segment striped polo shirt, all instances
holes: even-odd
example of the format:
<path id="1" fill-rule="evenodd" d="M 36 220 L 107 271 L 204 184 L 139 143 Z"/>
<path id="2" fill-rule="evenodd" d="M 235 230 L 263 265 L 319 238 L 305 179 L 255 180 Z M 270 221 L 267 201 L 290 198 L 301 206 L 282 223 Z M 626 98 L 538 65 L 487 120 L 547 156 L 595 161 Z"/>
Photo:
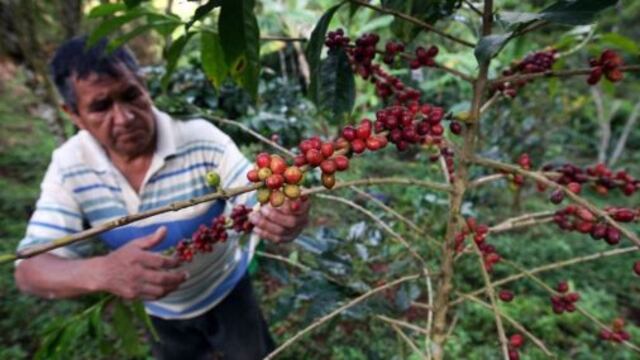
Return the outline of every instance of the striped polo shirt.
<path id="1" fill-rule="evenodd" d="M 206 120 L 177 121 L 154 108 L 157 133 L 156 148 L 151 165 L 137 194 L 122 174 L 110 161 L 100 144 L 87 132 L 82 130 L 55 151 L 41 186 L 41 193 L 27 228 L 26 236 L 19 244 L 18 249 L 51 241 L 59 237 L 81 231 L 89 226 L 94 227 L 123 216 L 142 212 L 216 191 L 207 184 L 204 175 L 213 169 L 220 174 L 223 188 L 243 186 L 249 184 L 245 176 L 251 165 L 228 136 Z M 199 315 L 216 305 L 232 289 L 245 273 L 257 240 L 254 235 L 246 248 L 239 245 L 239 236 L 232 232 L 225 243 L 216 244 L 212 252 L 195 256 L 192 262 L 183 264 L 180 270 L 187 270 L 191 276 L 176 290 L 160 300 L 145 302 L 147 313 L 166 319 L 184 319 Z M 109 248 L 114 250 L 132 240 L 152 234 L 159 226 L 167 226 L 167 237 L 152 251 L 163 251 L 174 246 L 182 239 L 189 238 L 201 224 L 210 224 L 212 219 L 221 214 L 228 214 L 234 205 L 243 204 L 252 207 L 257 203 L 253 192 L 230 199 L 228 204 L 222 200 L 201 204 L 174 212 L 165 213 L 105 232 L 98 237 Z M 53 250 L 54 254 L 67 258 L 79 258 L 91 255 L 94 241 L 88 240 Z"/>

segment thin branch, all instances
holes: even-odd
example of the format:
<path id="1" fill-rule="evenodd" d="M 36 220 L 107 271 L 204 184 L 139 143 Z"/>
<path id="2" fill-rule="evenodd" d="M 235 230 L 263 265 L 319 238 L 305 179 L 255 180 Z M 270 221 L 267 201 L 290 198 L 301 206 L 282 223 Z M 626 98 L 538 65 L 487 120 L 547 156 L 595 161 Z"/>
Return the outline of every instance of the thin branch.
<path id="1" fill-rule="evenodd" d="M 488 183 L 502 179 L 506 177 L 506 174 L 502 174 L 498 173 L 500 174 L 493 174 L 481 177 L 472 181 L 469 183 L 469 187 L 472 188 L 479 187 L 487 183 Z"/>
<path id="2" fill-rule="evenodd" d="M 258 189 L 263 183 L 256 183 L 256 184 L 228 189 L 221 189 L 213 193 L 193 198 L 188 200 L 175 202 L 166 206 L 135 214 L 128 215 L 86 230 L 59 238 L 45 244 L 35 245 L 18 251 L 15 255 L 3 257 L 1 261 L 3 262 L 32 257 L 47 252 L 51 250 L 85 240 L 115 228 L 119 227 L 147 218 L 164 213 L 169 212 L 176 211 L 202 203 L 222 199 L 228 199 L 237 195 Z"/>
<path id="3" fill-rule="evenodd" d="M 492 97 L 483 104 L 480 110 L 480 114 L 484 114 L 496 101 L 500 98 L 501 94 L 500 92 L 495 92 Z"/>
<path id="4" fill-rule="evenodd" d="M 475 48 L 475 44 L 446 33 L 431 25 L 411 16 L 395 10 L 381 7 L 370 4 L 363 0 L 349 0 L 349 1 L 374 10 L 381 13 L 394 15 L 399 18 L 412 23 L 452 41 L 471 48 Z"/>
<path id="5" fill-rule="evenodd" d="M 338 315 L 347 309 L 356 305 L 369 297 L 389 288 L 408 281 L 414 280 L 419 278 L 421 274 L 416 274 L 412 275 L 408 275 L 373 289 L 353 299 L 344 305 L 339 307 L 328 314 L 320 318 L 290 338 L 264 358 L 264 360 L 268 360 L 272 359 L 286 348 L 306 334 Z"/>
<path id="6" fill-rule="evenodd" d="M 513 173 L 517 173 L 533 179 L 550 187 L 561 189 L 564 193 L 576 203 L 586 208 L 590 211 L 606 221 L 610 225 L 618 230 L 623 234 L 637 246 L 640 247 L 640 239 L 636 234 L 624 227 L 614 220 L 604 211 L 582 197 L 577 195 L 563 186 L 550 180 L 543 175 L 537 172 L 528 171 L 516 166 L 485 158 L 475 156 L 472 161 L 477 164 Z"/>
<path id="7" fill-rule="evenodd" d="M 627 139 L 631 132 L 635 127 L 636 122 L 640 114 L 640 102 L 637 102 L 632 111 L 626 122 L 621 135 L 619 138 L 614 151 L 609 161 L 609 166 L 613 167 L 619 158 L 622 154 L 626 144 Z"/>
<path id="8" fill-rule="evenodd" d="M 550 350 L 545 346 L 544 342 L 530 332 L 521 324 L 505 313 L 499 310 L 499 315 L 509 322 L 511 325 L 526 336 L 548 356 L 556 358 L 556 355 L 550 352 Z M 474 296 L 468 295 L 460 295 L 482 306 L 491 310 L 492 309 L 491 305 L 481 300 Z"/>
<path id="9" fill-rule="evenodd" d="M 535 274 L 565 267 L 581 263 L 597 260 L 603 258 L 624 254 L 626 253 L 638 251 L 638 247 L 632 246 L 623 248 L 606 251 L 588 255 L 575 257 L 570 259 L 554 262 L 527 270 L 531 274 Z M 525 273 L 518 273 L 493 282 L 492 285 L 495 287 L 510 283 L 525 277 Z M 471 295 L 476 296 L 485 292 L 486 288 L 484 287 L 479 289 L 462 295 Z M 462 298 L 458 298 L 451 302 L 451 306 L 459 304 L 464 301 Z"/>
<path id="10" fill-rule="evenodd" d="M 335 278 L 320 271 L 311 268 L 305 265 L 292 261 L 285 257 L 278 255 L 258 250 L 254 253 L 258 256 L 282 262 L 299 269 L 305 272 L 314 272 L 319 273 L 328 280 L 333 283 L 337 284 L 341 286 L 345 286 L 344 284 Z"/>
<path id="11" fill-rule="evenodd" d="M 489 228 L 489 233 L 498 233 L 507 231 L 527 226 L 531 226 L 545 223 L 551 221 L 555 211 L 541 211 L 543 212 L 530 213 L 507 219 Z"/>
<path id="12" fill-rule="evenodd" d="M 482 12 L 471 3 L 472 2 L 468 0 L 464 0 L 463 2 L 468 5 L 469 8 L 478 15 L 481 16 L 482 16 Z"/>
<path id="13" fill-rule="evenodd" d="M 347 187 L 364 185 L 371 186 L 369 185 L 390 184 L 400 184 L 413 185 L 428 188 L 433 190 L 449 192 L 451 191 L 451 187 L 445 184 L 411 178 L 389 177 L 384 178 L 371 178 L 337 182 L 331 190 Z M 325 186 L 317 186 L 303 191 L 303 194 L 309 195 L 326 191 Z"/>
<path id="14" fill-rule="evenodd" d="M 384 230 L 405 247 L 418 262 L 424 267 L 426 267 L 426 260 L 399 234 L 394 230 L 387 224 L 370 211 L 359 205 L 347 199 L 341 197 L 330 195 L 320 194 L 316 194 L 317 197 L 329 200 L 340 202 L 353 208 L 361 212 L 366 215 L 373 220 Z"/>
<path id="15" fill-rule="evenodd" d="M 396 325 L 401 326 L 414 331 L 424 334 L 428 334 L 425 329 L 420 328 L 420 327 L 404 321 L 387 317 L 388 316 L 381 315 L 377 315 L 376 317 L 382 320 Z"/>
<path id="16" fill-rule="evenodd" d="M 389 323 L 389 324 L 401 337 L 412 349 L 415 353 L 419 354 L 421 358 L 425 359 L 426 357 L 424 353 L 418 349 L 418 348 L 413 342 L 397 325 L 393 323 Z"/>
<path id="17" fill-rule="evenodd" d="M 505 360 L 510 360 L 509 354 L 508 343 L 507 339 L 498 308 L 496 297 L 495 290 L 491 283 L 491 280 L 486 268 L 485 268 L 483 256 L 479 248 L 474 245 L 473 247 L 478 257 L 479 264 L 484 282 L 487 290 L 487 294 L 490 300 L 490 306 L 494 314 L 497 330 L 503 354 Z"/>
<path id="18" fill-rule="evenodd" d="M 542 72 L 525 74 L 520 74 L 505 76 L 492 80 L 491 83 L 492 85 L 497 84 L 508 82 L 515 82 L 523 80 L 528 80 L 543 77 L 561 77 L 559 78 L 581 75 L 587 75 L 591 73 L 592 69 L 590 68 L 580 68 L 582 69 L 577 69 L 556 71 L 550 70 Z M 640 72 L 640 65 L 626 65 L 619 68 L 621 71 L 628 72 Z"/>
<path id="19" fill-rule="evenodd" d="M 201 118 L 223 124 L 237 127 L 255 137 L 255 138 L 276 149 L 290 157 L 295 157 L 295 154 L 291 151 L 253 130 L 244 124 L 237 121 L 232 120 L 223 118 L 203 112 L 202 109 L 195 107 L 190 108 L 196 112 L 188 116 L 187 119 Z"/>

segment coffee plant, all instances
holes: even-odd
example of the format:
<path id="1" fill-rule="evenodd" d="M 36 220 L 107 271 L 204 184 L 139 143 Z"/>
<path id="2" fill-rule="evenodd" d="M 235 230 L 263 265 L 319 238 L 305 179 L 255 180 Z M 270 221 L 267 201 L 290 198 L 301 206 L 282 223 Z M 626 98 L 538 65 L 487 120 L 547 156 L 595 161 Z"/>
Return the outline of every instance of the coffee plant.
<path id="1" fill-rule="evenodd" d="M 495 344 L 503 359 L 518 359 L 534 347 L 549 358 L 570 356 L 545 344 L 545 334 L 527 331 L 527 324 L 509 316 L 503 311 L 522 295 L 504 286 L 518 279 L 529 278 L 547 294 L 550 312 L 560 317 L 575 311 L 591 321 L 593 336 L 640 354 L 628 329 L 634 325 L 622 318 L 600 319 L 582 307 L 581 287 L 572 278 L 550 286 L 540 272 L 639 250 L 640 239 L 632 227 L 640 220 L 640 209 L 612 203 L 605 206 L 596 205 L 614 194 L 636 197 L 640 181 L 623 169 L 611 168 L 602 163 L 582 166 L 572 163 L 535 163 L 530 153 L 508 154 L 515 162 L 504 162 L 483 155 L 479 128 L 487 123 L 485 115 L 496 103 L 514 101 L 526 88 L 551 79 L 584 78 L 583 86 L 574 91 L 585 91 L 603 81 L 611 84 L 636 80 L 640 66 L 622 52 L 605 48 L 581 68 L 562 68 L 563 58 L 574 54 L 549 47 L 532 52 L 503 69 L 492 68 L 492 60 L 511 42 L 539 29 L 559 25 L 582 25 L 594 22 L 599 13 L 617 4 L 612 0 L 560 0 L 535 13 L 504 12 L 488 0 L 479 5 L 468 1 L 446 0 L 426 2 L 381 1 L 381 6 L 364 0 L 337 1 L 318 21 L 306 44 L 305 54 L 309 69 L 308 97 L 314 102 L 320 115 L 334 119 L 334 133 L 306 137 L 291 149 L 268 137 L 253 133 L 274 151 L 263 151 L 254 158 L 254 167 L 246 175 L 248 186 L 222 190 L 218 173 L 207 174 L 212 193 L 147 213 L 133 214 L 103 226 L 61 239 L 53 245 L 42 245 L 3 257 L 5 261 L 32 256 L 164 211 L 173 211 L 193 205 L 254 191 L 261 206 L 287 206 L 296 211 L 303 201 L 313 201 L 314 196 L 337 200 L 369 215 L 394 240 L 402 245 L 414 271 L 399 278 L 382 281 L 321 317 L 282 343 L 268 358 L 275 358 L 306 334 L 368 298 L 388 291 L 408 282 L 426 284 L 423 297 L 414 304 L 424 311 L 410 321 L 382 317 L 420 357 L 446 359 L 445 346 L 455 324 L 452 308 L 464 302 L 478 303 L 493 313 L 496 333 Z M 143 23 L 111 41 L 114 47 L 145 31 L 154 30 L 162 34 L 181 33 L 166 50 L 167 72 L 163 80 L 165 87 L 187 43 L 198 38 L 202 69 L 216 89 L 230 80 L 257 100 L 260 71 L 260 32 L 252 0 L 208 1 L 198 7 L 190 21 L 183 22 L 180 18 L 158 12 L 137 1 L 100 5 L 91 11 L 90 17 L 105 18 L 89 40 L 112 34 L 134 18 Z M 447 194 L 448 211 L 443 232 L 429 236 L 429 251 L 422 251 L 371 213 L 348 200 L 323 193 L 340 188 L 400 183 Z M 590 241 L 603 241 L 614 249 L 527 269 L 506 258 L 495 239 L 505 232 L 535 226 L 557 227 L 560 232 L 574 232 Z M 538 213 L 522 214 L 495 222 L 463 214 L 463 206 L 479 188 L 504 180 L 515 192 L 530 187 L 547 200 L 548 210 Z M 434 179 L 387 177 L 340 180 L 354 162 L 376 159 L 374 154 L 391 147 L 401 154 L 424 152 L 426 160 L 441 168 L 443 174 Z M 227 240 L 231 233 L 249 233 L 253 229 L 248 217 L 252 209 L 241 206 L 234 208 L 229 217 L 220 216 L 183 241 L 172 252 L 185 262 Z M 444 72 L 468 84 L 469 107 L 465 109 L 447 109 L 425 91 L 419 75 L 425 72 Z M 366 9 L 394 18 L 392 28 L 396 38 L 383 38 L 377 33 L 348 33 L 345 29 L 330 27 L 337 12 L 355 13 Z M 464 6 L 479 18 L 478 40 L 472 41 L 451 35 L 437 26 L 437 20 L 455 15 Z M 378 99 L 374 116 L 353 119 L 350 115 L 356 102 L 356 77 L 371 86 Z M 477 273 L 485 284 L 481 289 L 461 293 L 455 277 L 463 262 L 477 263 Z M 472 52 L 477 62 L 476 72 L 467 73 L 440 59 L 443 53 Z M 194 107 L 195 114 L 219 124 L 237 126 L 234 122 Z M 509 277 L 494 279 L 497 267 L 514 271 Z M 640 277 L 640 260 L 628 264 L 628 271 Z M 419 33 L 428 32 L 437 43 L 421 44 Z M 410 329 L 425 337 L 421 344 L 405 334 Z M 476 177 L 479 168 L 484 175 Z"/>

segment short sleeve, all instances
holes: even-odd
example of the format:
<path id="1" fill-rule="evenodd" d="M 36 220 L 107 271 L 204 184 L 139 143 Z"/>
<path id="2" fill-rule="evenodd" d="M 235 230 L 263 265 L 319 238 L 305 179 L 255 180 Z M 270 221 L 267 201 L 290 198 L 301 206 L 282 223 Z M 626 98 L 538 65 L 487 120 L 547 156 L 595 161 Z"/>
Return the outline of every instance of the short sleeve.
<path id="1" fill-rule="evenodd" d="M 55 239 L 75 233 L 83 230 L 83 217 L 78 205 L 74 199 L 70 190 L 65 188 L 62 184 L 60 173 L 54 159 L 49 166 L 41 185 L 41 194 L 37 201 L 35 210 L 29 221 L 25 236 L 18 244 L 18 251 L 32 246 L 48 243 Z M 77 258 L 88 256 L 92 250 L 92 245 L 90 241 L 85 241 L 52 250 L 51 253 L 66 258 Z"/>

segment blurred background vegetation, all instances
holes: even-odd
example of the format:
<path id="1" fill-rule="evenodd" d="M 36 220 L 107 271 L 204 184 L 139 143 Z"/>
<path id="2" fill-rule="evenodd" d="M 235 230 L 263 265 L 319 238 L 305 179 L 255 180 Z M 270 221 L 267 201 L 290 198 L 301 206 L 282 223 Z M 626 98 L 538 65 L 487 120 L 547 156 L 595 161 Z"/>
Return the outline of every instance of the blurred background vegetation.
<path id="1" fill-rule="evenodd" d="M 93 30 L 99 22 L 86 16 L 92 7 L 105 2 L 76 0 L 48 2 L 0 0 L 0 252 L 13 252 L 24 231 L 39 191 L 39 185 L 54 148 L 75 130 L 56 108 L 57 98 L 46 76 L 46 60 L 61 40 Z M 481 152 L 486 156 L 511 162 L 526 151 L 536 165 L 571 162 L 581 166 L 603 161 L 640 177 L 640 131 L 635 123 L 640 111 L 640 84 L 637 74 L 626 74 L 625 80 L 614 86 L 605 81 L 590 89 L 583 77 L 537 81 L 527 86 L 515 99 L 502 98 L 483 118 Z M 412 272 L 412 265 L 403 249 L 369 219 L 345 205 L 316 198 L 312 226 L 291 246 L 266 245 L 262 250 L 312 268 L 305 272 L 273 259 L 261 258 L 253 278 L 272 332 L 280 343 L 346 300 L 381 283 Z M 245 92 L 229 83 L 215 90 L 202 72 L 197 41 L 188 44 L 165 92 L 160 84 L 166 65 L 160 55 L 175 36 L 146 32 L 128 42 L 144 67 L 149 88 L 161 110 L 188 116 L 192 104 L 247 125 L 265 135 L 276 134 L 282 145 L 293 146 L 304 136 L 318 134 L 329 137 L 343 121 L 318 111 L 305 97 L 309 76 L 301 42 L 262 41 L 259 101 L 256 105 Z M 425 325 L 425 312 L 411 304 L 425 299 L 423 284 L 402 285 L 353 308 L 289 348 L 281 358 L 302 359 L 397 359 L 418 358 L 390 327 L 375 316 L 383 314 Z M 556 63 L 557 68 L 578 68 L 606 48 L 618 49 L 628 64 L 639 64 L 640 2 L 627 0 L 604 12 L 594 25 L 573 27 L 550 25 L 508 44 L 492 65 L 493 76 L 527 54 L 550 46 L 569 54 Z M 561 358 L 586 359 L 632 359 L 638 356 L 624 347 L 598 341 L 598 329 L 579 314 L 553 315 L 546 292 L 526 278 L 505 287 L 517 293 L 514 301 L 500 307 L 539 337 Z M 628 320 L 632 341 L 640 339 L 640 285 L 630 268 L 638 255 L 633 252 L 541 274 L 549 285 L 566 278 L 582 296 L 581 305 L 606 323 L 618 316 Z M 0 267 L 0 359 L 33 358 L 44 336 L 54 325 L 79 313 L 96 301 L 94 297 L 61 301 L 47 301 L 20 294 L 14 285 L 12 265 Z M 491 239 L 505 257 L 527 268 L 608 249 L 607 245 L 579 235 L 559 232 L 554 226 L 543 226 L 503 234 Z M 451 311 L 457 322 L 446 348 L 450 359 L 487 359 L 500 357 L 492 312 L 467 302 Z M 462 210 L 491 225 L 516 214 L 551 209 L 549 202 L 530 185 L 512 192 L 504 181 L 471 193 Z M 444 233 L 447 208 L 445 195 L 407 186 L 368 187 L 366 192 L 398 211 L 438 239 Z M 308 37 L 318 19 L 336 1 L 262 0 L 256 6 L 261 36 Z M 352 169 L 342 179 L 395 175 L 442 181 L 440 169 L 428 161 L 429 154 L 415 150 L 401 154 L 389 149 L 352 160 Z M 423 90 L 429 101 L 456 112 L 467 110 L 471 96 L 469 85 L 446 73 L 430 69 L 412 73 L 399 66 L 392 72 Z M 353 38 L 365 32 L 377 32 L 383 40 L 414 36 L 390 16 L 382 16 L 361 8 L 352 16 L 346 6 L 334 18 L 329 29 L 341 27 Z M 113 342 L 98 341 L 91 331 L 80 331 L 66 340 L 72 348 L 57 356 L 61 358 L 123 358 L 128 356 L 113 328 L 105 325 L 105 337 Z M 425 239 L 380 209 L 369 197 L 342 189 L 337 192 L 372 211 L 426 254 L 433 256 Z M 436 25 L 475 43 L 480 19 L 465 3 L 441 1 L 462 7 L 454 15 L 439 20 Z M 438 59 L 451 67 L 472 74 L 478 69 L 471 50 L 444 43 Z M 475 257 L 467 255 L 458 262 L 455 282 L 461 292 L 483 286 Z M 381 104 L 369 83 L 357 80 L 356 106 L 349 121 L 372 115 Z M 198 5 L 196 1 L 152 1 L 147 5 L 187 19 Z M 537 11 L 552 1 L 495 0 L 498 10 Z M 233 127 L 225 128 L 250 157 L 264 147 Z M 627 199 L 615 193 L 604 199 L 588 189 L 587 195 L 599 204 L 637 205 L 637 196 Z M 440 39 L 423 32 L 409 42 L 410 46 L 441 44 Z M 522 359 L 545 358 L 533 345 L 525 345 Z M 514 273 L 507 265 L 499 265 L 493 273 L 495 279 Z M 613 155 L 625 132 L 627 138 L 618 157 Z M 139 357 L 148 357 L 144 344 Z M 476 168 L 474 176 L 487 174 Z M 140 339 L 147 337 L 139 326 Z M 140 26 L 134 21 L 124 28 Z M 109 325 L 109 310 L 104 317 Z"/>

